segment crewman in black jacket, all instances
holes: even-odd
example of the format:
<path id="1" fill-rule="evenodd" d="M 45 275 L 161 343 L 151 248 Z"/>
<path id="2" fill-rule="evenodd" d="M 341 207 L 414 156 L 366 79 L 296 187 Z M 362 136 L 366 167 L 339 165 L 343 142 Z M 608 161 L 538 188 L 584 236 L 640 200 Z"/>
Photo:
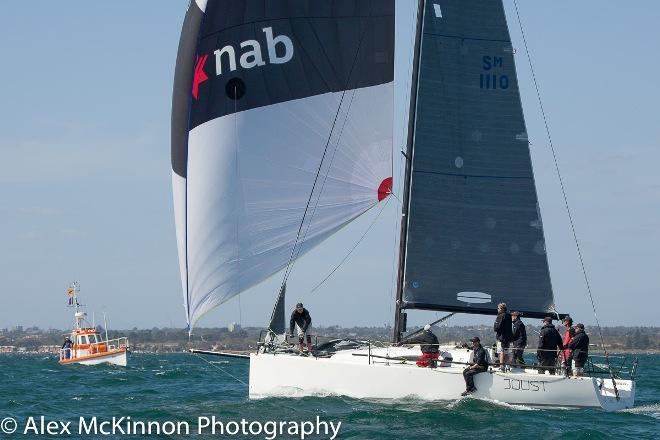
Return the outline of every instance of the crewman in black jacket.
<path id="1" fill-rule="evenodd" d="M 415 344 L 419 343 L 421 348 L 422 354 L 416 361 L 417 366 L 422 367 L 437 368 L 437 360 L 439 356 L 439 344 L 438 339 L 435 334 L 431 331 L 431 327 L 428 323 L 419 335 L 409 338 L 405 343 Z"/>
<path id="2" fill-rule="evenodd" d="M 500 368 L 503 372 L 505 369 L 505 365 L 511 361 L 510 356 L 510 344 L 512 340 L 512 323 L 511 316 L 507 311 L 507 305 L 504 303 L 499 303 L 497 307 L 498 314 L 494 326 L 494 330 L 496 334 L 497 343 L 497 347 L 499 355 Z"/>
<path id="3" fill-rule="evenodd" d="M 556 370 L 556 361 L 558 353 L 563 347 L 561 336 L 552 323 L 552 317 L 546 317 L 543 321 L 544 324 L 539 333 L 539 342 L 538 346 L 537 357 L 540 363 L 539 372 L 550 371 L 550 374 L 554 375 Z"/>
<path id="4" fill-rule="evenodd" d="M 473 393 L 477 390 L 474 384 L 474 376 L 479 373 L 487 371 L 488 363 L 485 349 L 481 346 L 479 338 L 475 336 L 470 340 L 473 344 L 473 359 L 471 364 L 463 370 L 463 374 L 466 385 L 466 391 L 461 394 L 463 396 Z"/>
<path id="5" fill-rule="evenodd" d="M 583 323 L 578 323 L 575 327 L 575 335 L 567 347 L 572 351 L 572 357 L 575 365 L 574 372 L 574 376 L 582 376 L 584 373 L 584 366 L 588 358 L 589 338 L 585 331 Z"/>
<path id="6" fill-rule="evenodd" d="M 513 311 L 511 314 L 512 320 L 512 334 L 513 356 L 513 363 L 519 365 L 524 365 L 523 353 L 527 343 L 526 329 L 524 323 L 520 320 L 521 312 L 517 311 Z"/>
<path id="7" fill-rule="evenodd" d="M 309 312 L 304 308 L 302 303 L 297 303 L 295 310 L 292 312 L 290 320 L 290 334 L 293 338 L 294 326 L 297 330 L 299 345 L 299 351 L 303 353 L 304 349 L 303 343 L 306 336 L 307 347 L 308 351 L 312 352 L 311 335 L 307 334 L 312 322 Z"/>

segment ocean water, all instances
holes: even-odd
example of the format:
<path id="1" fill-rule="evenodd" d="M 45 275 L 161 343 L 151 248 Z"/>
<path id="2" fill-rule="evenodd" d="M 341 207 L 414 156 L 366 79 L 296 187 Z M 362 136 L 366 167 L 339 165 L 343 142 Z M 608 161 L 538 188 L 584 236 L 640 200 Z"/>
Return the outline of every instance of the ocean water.
<path id="1" fill-rule="evenodd" d="M 528 438 L 559 439 L 660 439 L 660 355 L 641 355 L 638 375 L 637 402 L 634 409 L 611 413 L 590 409 L 540 409 L 469 399 L 452 402 L 430 402 L 407 400 L 386 403 L 363 401 L 340 397 L 275 398 L 252 401 L 247 399 L 247 388 L 248 360 L 214 358 L 211 362 L 190 354 L 131 354 L 128 368 L 109 366 L 59 366 L 54 356 L 24 355 L 0 355 L 0 428 L 13 427 L 8 418 L 14 418 L 17 430 L 12 434 L 0 433 L 0 439 L 63 438 L 101 438 L 112 439 L 135 438 L 232 438 L 243 439 L 302 438 L 301 434 L 319 421 L 340 423 L 337 439 L 472 439 Z M 154 422 L 151 435 L 134 434 L 127 430 L 127 419 Z M 221 433 L 218 424 L 214 435 L 206 426 L 199 435 L 200 417 L 213 418 L 229 431 Z M 108 421 L 103 431 L 78 432 L 81 416 L 89 428 L 95 416 L 98 430 L 102 421 Z M 332 437 L 332 427 L 326 434 L 321 424 L 321 434 L 305 434 L 304 438 L 322 439 Z M 41 434 L 41 416 L 51 424 L 51 434 Z M 112 417 L 125 421 L 118 423 L 122 430 L 112 432 Z M 60 422 L 70 422 L 69 433 L 62 431 Z M 292 423 L 309 423 L 295 426 L 298 431 L 288 431 Z M 172 433 L 173 424 L 178 422 L 181 427 Z M 285 423 L 282 431 L 275 431 L 280 422 Z M 188 424 L 189 435 L 185 435 L 184 424 Z M 156 435 L 156 424 L 164 431 Z"/>

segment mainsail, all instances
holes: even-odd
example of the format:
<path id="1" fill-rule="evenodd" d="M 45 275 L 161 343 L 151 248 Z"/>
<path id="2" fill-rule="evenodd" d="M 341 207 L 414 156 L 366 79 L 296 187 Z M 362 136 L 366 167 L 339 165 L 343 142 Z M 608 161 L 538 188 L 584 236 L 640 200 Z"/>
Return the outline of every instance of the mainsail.
<path id="1" fill-rule="evenodd" d="M 290 256 L 305 253 L 384 198 L 391 190 L 394 46 L 394 1 L 324 0 L 226 0 L 208 1 L 198 0 L 190 4 L 182 30 L 175 74 L 172 116 L 172 174 L 179 260 L 189 328 L 206 312 L 286 267 Z"/>
<path id="2" fill-rule="evenodd" d="M 501 0 L 437 0 L 425 2 L 419 60 L 407 226 L 403 291 L 399 307 L 477 313 L 495 313 L 495 304 L 503 302 L 530 315 L 545 315 L 554 308 L 540 212 L 518 87 L 512 47 Z"/>

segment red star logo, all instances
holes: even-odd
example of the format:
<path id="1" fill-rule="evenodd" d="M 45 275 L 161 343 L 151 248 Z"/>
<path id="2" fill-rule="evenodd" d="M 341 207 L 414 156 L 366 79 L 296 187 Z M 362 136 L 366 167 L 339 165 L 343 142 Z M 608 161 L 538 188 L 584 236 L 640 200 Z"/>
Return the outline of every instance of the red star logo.
<path id="1" fill-rule="evenodd" d="M 208 57 L 208 54 L 206 54 L 201 57 L 198 54 L 196 58 L 196 63 L 194 73 L 193 83 L 192 94 L 195 99 L 198 99 L 199 84 L 209 79 L 204 70 L 204 66 L 206 61 Z"/>

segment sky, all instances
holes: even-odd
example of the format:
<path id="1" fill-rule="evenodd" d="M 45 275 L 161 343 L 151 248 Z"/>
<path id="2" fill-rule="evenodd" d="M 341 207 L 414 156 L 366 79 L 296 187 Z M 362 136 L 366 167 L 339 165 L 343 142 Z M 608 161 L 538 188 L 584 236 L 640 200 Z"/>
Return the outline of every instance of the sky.
<path id="1" fill-rule="evenodd" d="M 98 320 L 106 312 L 110 328 L 186 327 L 178 266 L 172 202 L 170 154 L 170 105 L 176 49 L 188 0 L 21 2 L 0 0 L 0 299 L 0 328 L 16 325 L 65 328 L 72 324 L 72 313 L 66 306 L 66 289 L 74 279 L 81 283 L 81 300 Z M 519 9 L 601 325 L 656 325 L 660 299 L 660 178 L 656 170 L 660 159 L 660 128 L 657 105 L 660 100 L 660 60 L 658 56 L 660 4 L 653 0 L 638 0 L 624 9 L 619 2 L 587 0 L 545 2 L 518 0 Z M 393 198 L 347 262 L 313 294 L 309 291 L 337 265 L 372 222 L 377 211 L 370 211 L 298 261 L 287 286 L 287 308 L 301 299 L 311 311 L 315 325 L 378 326 L 392 323 L 396 240 L 400 207 Z M 551 274 L 557 308 L 588 324 L 595 323 L 569 224 L 512 0 L 504 0 L 513 43 L 544 226 Z M 282 278 L 277 275 L 204 316 L 197 326 L 224 326 L 232 322 L 256 326 L 266 325 Z M 408 65 L 415 2 L 398 0 L 395 87 L 395 192 L 398 184 L 399 150 L 405 139 Z M 492 323 L 492 317 L 464 316 L 452 318 L 451 324 Z M 441 314 L 418 312 L 408 316 L 412 325 L 426 322 Z"/>

